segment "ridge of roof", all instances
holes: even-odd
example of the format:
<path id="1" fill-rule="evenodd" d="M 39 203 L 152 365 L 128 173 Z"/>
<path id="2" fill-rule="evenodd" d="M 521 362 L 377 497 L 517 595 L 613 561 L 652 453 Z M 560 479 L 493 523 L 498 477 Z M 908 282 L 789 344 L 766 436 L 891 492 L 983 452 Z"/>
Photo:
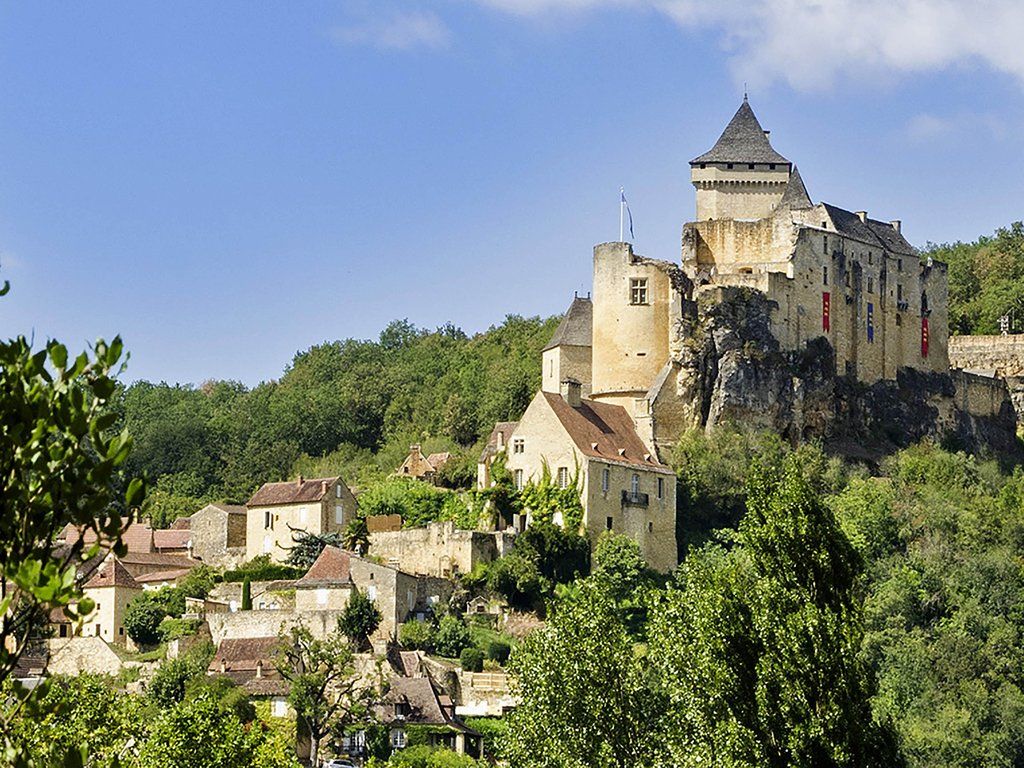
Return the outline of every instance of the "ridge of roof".
<path id="1" fill-rule="evenodd" d="M 308 479 L 300 477 L 296 480 L 268 483 L 263 484 L 247 503 L 246 507 L 261 506 L 267 506 L 320 501 L 326 493 L 325 489 L 330 487 L 339 481 L 341 477 L 313 478 Z"/>
<path id="2" fill-rule="evenodd" d="M 790 161 L 773 149 L 768 138 L 749 104 L 745 96 L 743 102 L 726 127 L 716 143 L 709 151 L 691 160 L 691 165 L 706 162 L 764 163 L 789 163 Z"/>
<path id="3" fill-rule="evenodd" d="M 326 546 L 303 577 L 296 582 L 296 586 L 304 586 L 317 585 L 325 583 L 347 583 L 351 581 L 350 570 L 351 554 L 338 547 L 332 546 Z"/>
<path id="4" fill-rule="evenodd" d="M 821 204 L 829 216 L 837 232 L 902 255 L 917 256 L 918 252 L 891 224 L 866 217 L 864 221 L 855 213 L 831 204 L 823 202 Z"/>
<path id="5" fill-rule="evenodd" d="M 554 333 L 551 339 L 542 351 L 546 351 L 562 345 L 571 346 L 583 346 L 588 347 L 592 345 L 593 305 L 591 299 L 576 296 L 573 300 Z"/>
<path id="6" fill-rule="evenodd" d="M 85 584 L 85 588 L 90 589 L 109 587 L 122 587 L 142 590 L 142 588 L 117 557 L 115 557 L 101 566 L 89 581 Z"/>

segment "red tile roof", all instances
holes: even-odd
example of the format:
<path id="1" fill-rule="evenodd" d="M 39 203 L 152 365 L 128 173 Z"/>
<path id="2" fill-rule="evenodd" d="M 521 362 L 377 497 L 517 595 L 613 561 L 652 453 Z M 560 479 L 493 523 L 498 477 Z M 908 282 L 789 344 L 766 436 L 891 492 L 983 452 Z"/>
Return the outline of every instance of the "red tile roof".
<path id="1" fill-rule="evenodd" d="M 120 560 L 115 557 L 103 564 L 92 578 L 85 584 L 85 588 L 90 589 L 110 587 L 120 587 L 141 590 L 141 587 L 122 564 Z"/>
<path id="2" fill-rule="evenodd" d="M 187 529 L 167 529 L 153 531 L 153 540 L 154 548 L 159 551 L 170 549 L 176 549 L 180 550 L 187 549 L 189 543 L 192 537 L 191 531 Z"/>
<path id="3" fill-rule="evenodd" d="M 171 525 L 169 530 L 189 530 L 191 525 L 191 517 L 178 517 Z"/>
<path id="4" fill-rule="evenodd" d="M 582 400 L 580 407 L 574 408 L 558 393 L 541 392 L 554 413 L 581 453 L 587 456 L 604 460 L 613 463 L 624 464 L 653 471 L 671 474 L 672 470 L 658 461 L 650 452 L 637 433 L 632 419 L 621 406 L 590 400 Z"/>
<path id="5" fill-rule="evenodd" d="M 134 577 L 136 581 L 141 584 L 146 583 L 157 583 L 165 581 L 173 581 L 186 575 L 190 572 L 190 569 L 173 569 L 175 570 L 158 571 L 148 573 Z"/>
<path id="6" fill-rule="evenodd" d="M 223 669 L 228 672 L 254 671 L 259 663 L 268 673 L 275 672 L 275 659 L 281 648 L 281 638 L 273 636 L 251 638 L 227 638 L 222 640 L 208 668 L 210 672 L 219 672 Z"/>
<path id="7" fill-rule="evenodd" d="M 310 479 L 305 479 L 300 476 L 297 480 L 264 484 L 252 497 L 247 503 L 248 507 L 268 506 L 320 501 L 334 484 L 339 481 L 338 477 Z"/>
<path id="8" fill-rule="evenodd" d="M 337 547 L 327 546 L 304 576 L 296 582 L 296 586 L 309 586 L 330 583 L 334 584 L 351 582 L 350 573 L 351 554 Z"/>

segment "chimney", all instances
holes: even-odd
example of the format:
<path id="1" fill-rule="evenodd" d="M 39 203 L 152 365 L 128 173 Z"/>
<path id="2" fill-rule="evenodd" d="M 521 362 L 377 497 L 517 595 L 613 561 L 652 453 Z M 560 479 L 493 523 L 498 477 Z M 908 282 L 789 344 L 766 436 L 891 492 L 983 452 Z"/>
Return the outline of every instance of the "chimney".
<path id="1" fill-rule="evenodd" d="M 302 474 L 299 474 L 297 480 L 297 486 L 300 487 L 302 486 L 304 482 L 304 478 Z"/>
<path id="2" fill-rule="evenodd" d="M 328 483 L 326 480 L 322 480 L 321 483 L 321 495 L 326 495 L 328 490 Z"/>
<path id="3" fill-rule="evenodd" d="M 862 223 L 866 223 L 867 215 L 867 211 L 856 211 L 856 215 Z"/>
<path id="4" fill-rule="evenodd" d="M 892 220 L 890 223 L 891 227 L 898 233 L 902 232 L 901 231 L 901 220 Z"/>
<path id="5" fill-rule="evenodd" d="M 562 396 L 569 405 L 574 408 L 581 408 L 581 383 L 574 379 L 568 378 L 561 382 L 560 392 Z"/>
<path id="6" fill-rule="evenodd" d="M 255 674 L 256 679 L 262 678 L 263 666 L 262 660 L 257 660 Z"/>

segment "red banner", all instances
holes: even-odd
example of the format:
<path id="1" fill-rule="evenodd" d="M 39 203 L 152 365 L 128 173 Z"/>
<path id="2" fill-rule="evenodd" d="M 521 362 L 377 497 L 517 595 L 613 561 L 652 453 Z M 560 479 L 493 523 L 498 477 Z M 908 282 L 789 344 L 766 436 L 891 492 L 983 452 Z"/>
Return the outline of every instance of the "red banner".
<path id="1" fill-rule="evenodd" d="M 921 322 L 921 353 L 922 357 L 928 357 L 929 339 L 929 334 L 928 317 L 922 317 Z"/>
<path id="2" fill-rule="evenodd" d="M 830 292 L 823 292 L 822 316 L 823 332 L 830 332 Z"/>

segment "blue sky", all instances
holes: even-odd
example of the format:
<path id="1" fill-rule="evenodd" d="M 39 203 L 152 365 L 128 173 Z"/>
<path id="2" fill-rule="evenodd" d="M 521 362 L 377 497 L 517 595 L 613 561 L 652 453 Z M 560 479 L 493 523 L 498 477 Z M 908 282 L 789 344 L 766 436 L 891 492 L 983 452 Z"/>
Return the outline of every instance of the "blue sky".
<path id="1" fill-rule="evenodd" d="M 744 85 L 776 148 L 799 165 L 812 197 L 904 223 L 904 233 L 916 244 L 974 238 L 1024 216 L 1024 7 L 1015 0 L 496 0 L 167 3 L 138 1 L 119 3 L 4 3 L 0 13 L 0 275 L 12 282 L 12 294 L 0 300 L 0 333 L 59 338 L 77 349 L 96 337 L 121 333 L 132 354 L 127 378 L 193 382 L 225 377 L 252 383 L 279 376 L 295 351 L 327 339 L 373 337 L 394 317 L 432 328 L 449 320 L 474 333 L 512 313 L 547 315 L 563 311 L 575 290 L 588 291 L 592 244 L 618 238 L 618 187 L 625 186 L 636 222 L 636 250 L 653 257 L 678 260 L 681 224 L 694 212 L 687 160 L 709 148 L 740 102 Z"/>

